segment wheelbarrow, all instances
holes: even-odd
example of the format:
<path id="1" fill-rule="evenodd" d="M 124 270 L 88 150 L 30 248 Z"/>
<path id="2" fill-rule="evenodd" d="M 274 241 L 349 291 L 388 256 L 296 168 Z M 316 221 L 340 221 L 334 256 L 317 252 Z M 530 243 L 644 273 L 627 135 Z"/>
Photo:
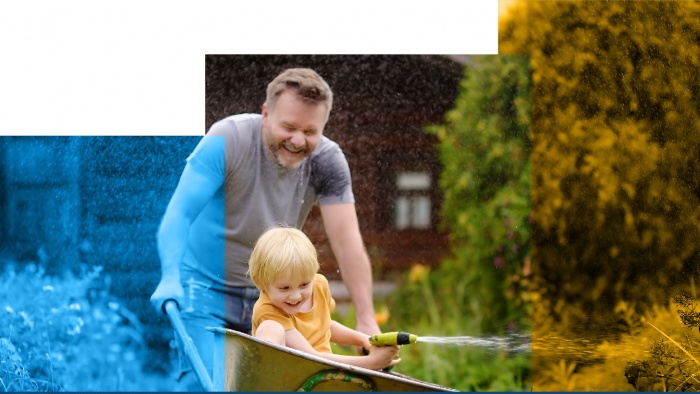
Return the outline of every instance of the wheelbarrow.
<path id="1" fill-rule="evenodd" d="M 215 335 L 214 359 L 219 361 L 214 364 L 213 378 L 209 376 L 192 341 L 187 334 L 181 322 L 176 301 L 167 300 L 164 307 L 177 334 L 185 345 L 185 352 L 204 391 L 266 391 L 270 392 L 293 391 L 425 391 L 452 392 L 457 390 L 419 380 L 395 372 L 375 371 L 325 359 L 300 351 L 268 342 L 237 331 L 214 327 L 206 327 Z"/>

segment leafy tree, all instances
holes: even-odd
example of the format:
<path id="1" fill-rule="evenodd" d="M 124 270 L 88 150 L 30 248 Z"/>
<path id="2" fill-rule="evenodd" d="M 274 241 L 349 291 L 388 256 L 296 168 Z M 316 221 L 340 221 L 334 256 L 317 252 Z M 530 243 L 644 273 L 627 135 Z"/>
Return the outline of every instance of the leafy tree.
<path id="1" fill-rule="evenodd" d="M 411 355 L 427 362 L 422 368 L 413 368 L 411 363 L 397 365 L 397 371 L 431 381 L 438 381 L 461 390 L 493 390 L 498 391 L 529 390 L 531 370 L 530 352 L 522 351 L 523 338 L 517 335 L 530 328 L 529 266 L 530 256 L 530 143 L 529 134 L 530 112 L 530 81 L 529 56 L 478 56 L 465 69 L 465 75 L 460 84 L 460 94 L 442 124 L 428 127 L 427 131 L 437 136 L 437 149 L 443 168 L 440 178 L 440 187 L 444 197 L 442 208 L 442 225 L 450 234 L 451 255 L 434 271 L 420 264 L 414 265 L 390 303 L 391 316 L 385 330 L 413 330 L 420 335 L 461 336 L 500 335 L 512 342 L 497 351 L 460 347 L 439 349 L 418 346 L 410 348 Z"/>
<path id="2" fill-rule="evenodd" d="M 530 89 L 529 56 L 489 56 L 475 58 L 475 65 L 468 70 L 454 107 L 446 116 L 445 123 L 428 129 L 439 138 L 438 152 L 443 166 L 440 183 L 444 198 L 442 209 L 443 226 L 450 229 L 451 249 L 454 257 L 443 262 L 442 271 L 454 282 L 447 287 L 461 283 L 471 289 L 469 304 L 475 305 L 471 313 L 482 318 L 485 330 L 494 330 L 510 322 L 522 323 L 528 316 L 527 276 L 529 272 L 530 228 L 528 221 L 530 209 L 530 166 L 529 159 Z"/>
<path id="3" fill-rule="evenodd" d="M 509 325 L 529 324 L 529 294 L 528 289 L 530 249 L 530 166 L 529 162 L 530 82 L 528 56 L 483 56 L 474 58 L 474 64 L 467 67 L 454 108 L 447 113 L 443 124 L 431 126 L 427 130 L 438 137 L 438 153 L 443 166 L 439 184 L 445 198 L 442 205 L 442 225 L 450 234 L 452 256 L 443 261 L 439 269 L 427 275 L 412 269 L 408 282 L 399 297 L 405 306 L 432 302 L 420 283 L 426 275 L 441 302 L 438 306 L 426 308 L 435 315 L 467 317 L 475 328 L 483 332 L 500 332 Z"/>
<path id="4" fill-rule="evenodd" d="M 550 309 L 546 312 L 561 316 L 564 308 L 578 310 L 582 320 L 593 311 L 610 311 L 620 299 L 638 301 L 637 305 L 668 300 L 668 287 L 687 282 L 687 274 L 697 272 L 700 252 L 700 79 L 700 3 L 687 1 L 522 1 L 516 4 L 499 25 L 499 52 L 505 54 L 526 53 L 531 55 L 532 79 L 532 202 L 533 268 L 542 299 L 540 304 Z"/>

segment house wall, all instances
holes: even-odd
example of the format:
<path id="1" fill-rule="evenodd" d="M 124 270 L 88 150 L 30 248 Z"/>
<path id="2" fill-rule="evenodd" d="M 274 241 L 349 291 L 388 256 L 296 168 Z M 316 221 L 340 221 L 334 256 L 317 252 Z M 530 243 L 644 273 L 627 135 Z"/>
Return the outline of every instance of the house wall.
<path id="1" fill-rule="evenodd" d="M 64 257 L 70 261 L 75 261 L 77 256 L 76 248 L 65 248 L 76 243 L 80 222 L 78 205 L 74 203 L 79 199 L 78 180 L 80 171 L 77 145 L 75 140 L 67 137 L 2 137 L 0 147 L 3 158 L 3 196 L 2 245 L 1 250 L 4 255 L 10 255 L 19 260 L 31 260 L 44 263 L 51 273 L 56 266 L 48 263 Z"/>
<path id="2" fill-rule="evenodd" d="M 174 191 L 185 164 L 185 159 L 202 137 L 82 137 L 82 175 L 80 180 L 82 220 L 81 237 L 85 251 L 84 260 L 92 264 L 102 264 L 108 272 L 116 278 L 115 294 L 127 298 L 134 296 L 133 286 L 147 289 L 142 292 L 150 295 L 159 280 L 160 265 L 155 242 L 157 229 L 171 195 Z M 128 283 L 132 286 L 119 286 Z M 143 298 L 143 293 L 137 296 Z"/>

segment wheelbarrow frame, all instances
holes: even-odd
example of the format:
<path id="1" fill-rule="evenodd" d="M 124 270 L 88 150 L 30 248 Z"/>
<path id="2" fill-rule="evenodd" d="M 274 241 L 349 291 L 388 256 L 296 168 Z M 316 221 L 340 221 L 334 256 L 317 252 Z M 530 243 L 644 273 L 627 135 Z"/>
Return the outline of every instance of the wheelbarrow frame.
<path id="1" fill-rule="evenodd" d="M 213 383 L 204 365 L 193 341 L 186 331 L 180 317 L 179 308 L 177 301 L 170 299 L 164 302 L 163 308 L 180 340 L 182 341 L 185 355 L 189 362 L 203 390 L 208 392 L 215 391 Z"/>
<path id="2" fill-rule="evenodd" d="M 282 357 L 298 366 L 306 366 L 307 374 L 309 364 L 314 364 L 315 370 L 306 377 L 302 376 L 296 381 L 300 385 L 297 391 L 311 391 L 319 385 L 324 385 L 334 387 L 340 385 L 354 387 L 354 391 L 375 391 L 390 388 L 385 391 L 458 391 L 449 388 L 417 380 L 401 374 L 376 371 L 336 362 L 283 346 L 267 342 L 243 333 L 218 327 L 206 327 L 214 336 L 214 359 L 220 361 L 213 366 L 213 380 L 208 373 L 192 340 L 187 333 L 181 320 L 177 302 L 171 299 L 164 303 L 163 308 L 171 322 L 176 333 L 184 345 L 184 352 L 203 390 L 208 392 L 215 391 L 240 391 L 242 386 L 244 391 L 255 390 L 244 380 L 235 378 L 239 371 L 247 368 L 237 361 L 244 359 L 249 360 L 247 355 L 263 352 L 268 356 Z M 237 369 L 236 374 L 227 375 L 226 365 L 230 360 Z M 262 391 L 285 391 L 281 388 L 268 389 L 262 388 Z M 264 368 L 254 366 L 250 369 Z"/>

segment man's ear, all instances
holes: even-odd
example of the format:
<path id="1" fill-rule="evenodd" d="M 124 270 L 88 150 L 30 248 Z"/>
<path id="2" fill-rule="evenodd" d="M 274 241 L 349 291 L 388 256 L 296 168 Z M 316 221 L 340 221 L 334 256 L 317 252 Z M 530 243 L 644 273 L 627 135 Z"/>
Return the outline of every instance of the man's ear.
<path id="1" fill-rule="evenodd" d="M 263 129 L 267 128 L 268 123 L 270 114 L 267 106 L 266 103 L 263 103 L 261 110 L 262 118 L 262 123 Z"/>

